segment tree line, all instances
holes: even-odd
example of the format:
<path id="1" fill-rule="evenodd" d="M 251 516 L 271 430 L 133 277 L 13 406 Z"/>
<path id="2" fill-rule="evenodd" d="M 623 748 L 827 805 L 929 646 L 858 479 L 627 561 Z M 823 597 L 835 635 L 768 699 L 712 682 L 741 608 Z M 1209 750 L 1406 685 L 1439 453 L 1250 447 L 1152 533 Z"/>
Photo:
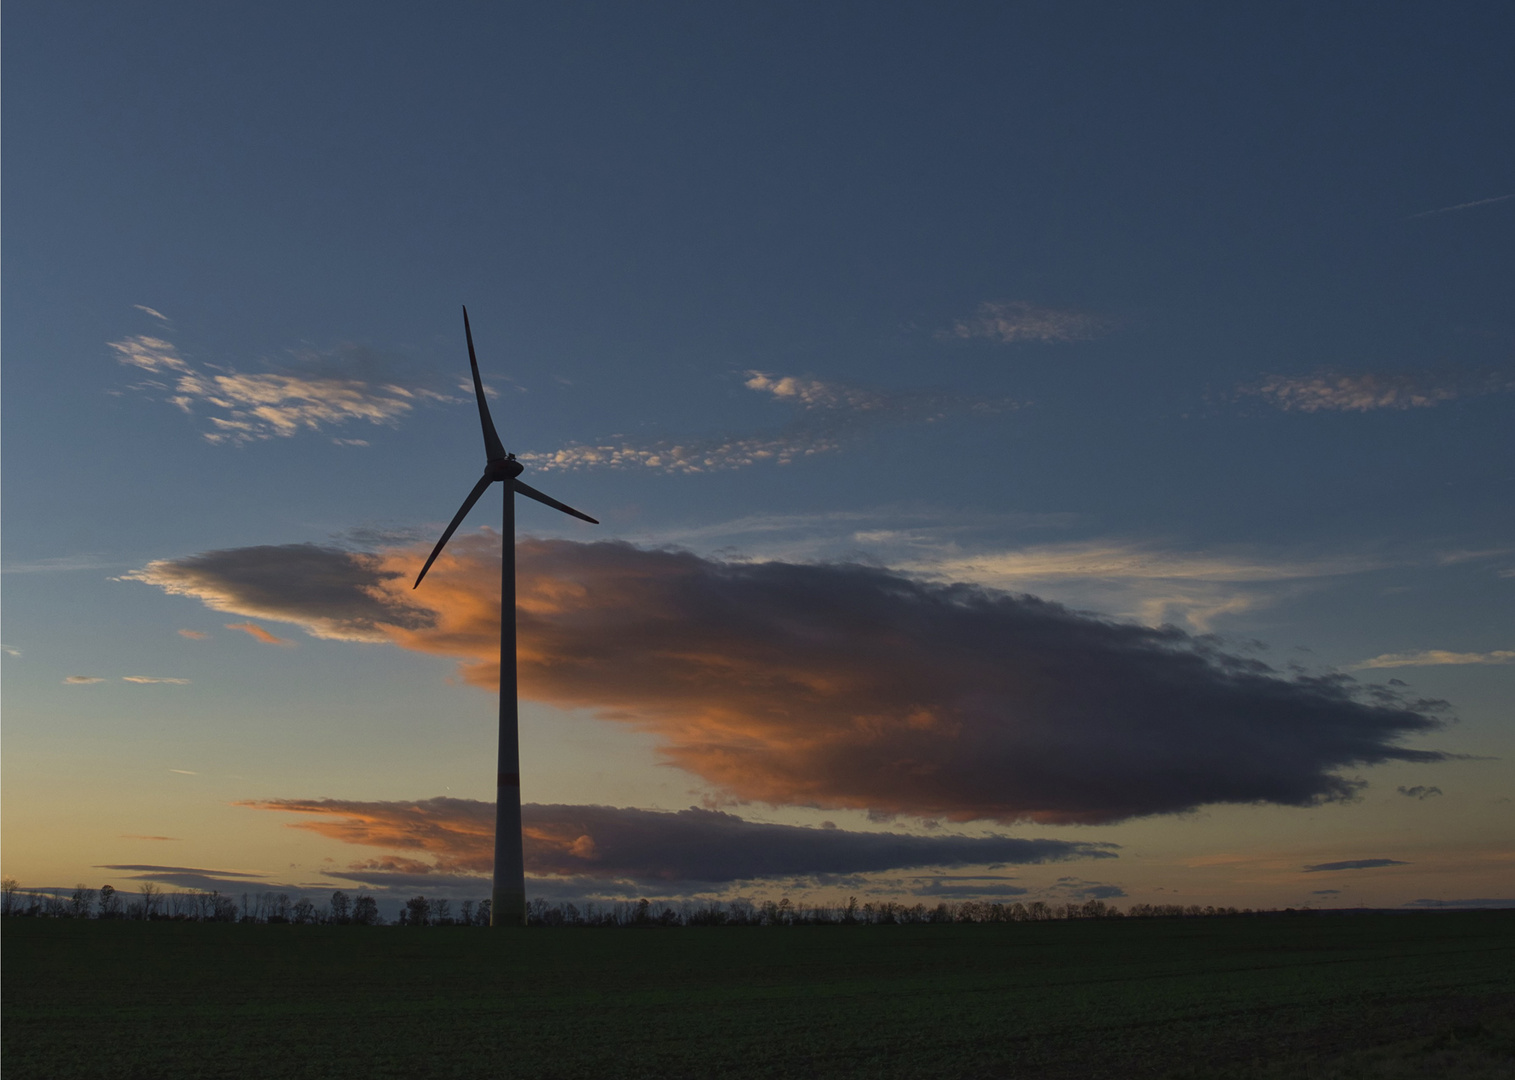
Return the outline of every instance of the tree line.
<path id="1" fill-rule="evenodd" d="M 1055 904 L 1042 901 L 1004 903 L 976 901 L 907 904 L 893 901 L 862 902 L 851 896 L 844 904 L 797 905 L 788 898 L 777 900 L 684 901 L 676 905 L 643 899 L 580 907 L 572 903 L 553 904 L 539 898 L 528 905 L 528 924 L 546 926 L 783 926 L 806 925 L 882 925 L 1035 922 L 1083 919 L 1238 916 L 1255 914 L 1252 910 L 1230 907 L 1135 904 L 1125 911 L 1100 899 Z"/>
<path id="2" fill-rule="evenodd" d="M 548 927 L 679 927 L 704 926 L 885 925 L 960 923 L 1009 923 L 1112 918 L 1189 918 L 1263 914 L 1233 907 L 1133 904 L 1124 911 L 1099 899 L 1063 903 L 967 901 L 935 904 L 848 900 L 843 904 L 798 905 L 788 899 L 660 902 L 646 899 L 578 904 L 535 899 L 528 906 L 528 925 Z M 133 896 L 105 885 L 97 890 L 80 883 L 74 890 L 23 890 L 14 878 L 0 879 L 0 916 L 17 917 L 240 922 L 307 925 L 322 924 L 387 925 L 375 898 L 363 892 L 353 896 L 339 890 L 320 902 L 282 892 L 243 892 L 240 897 L 212 890 L 166 891 L 154 883 L 142 883 Z M 491 901 L 430 899 L 420 894 L 404 902 L 392 924 L 404 926 L 488 926 Z"/>
<path id="3" fill-rule="evenodd" d="M 72 890 L 23 890 L 15 878 L 0 879 L 0 917 L 197 921 L 202 922 L 254 922 L 305 924 L 330 923 L 377 925 L 384 923 L 375 897 L 361 893 L 352 898 L 340 890 L 319 904 L 302 895 L 295 900 L 283 892 L 242 893 L 240 898 L 213 890 L 166 891 L 155 883 L 143 882 L 133 894 L 124 893 L 107 884 L 97 890 L 81 883 Z"/>

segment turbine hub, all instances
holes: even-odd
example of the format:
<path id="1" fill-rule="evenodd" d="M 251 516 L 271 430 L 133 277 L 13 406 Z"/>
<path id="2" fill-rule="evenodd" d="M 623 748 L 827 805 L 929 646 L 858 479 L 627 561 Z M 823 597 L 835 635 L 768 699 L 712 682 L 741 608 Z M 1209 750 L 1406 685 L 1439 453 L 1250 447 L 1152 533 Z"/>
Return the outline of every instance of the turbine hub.
<path id="1" fill-rule="evenodd" d="M 492 481 L 508 481 L 520 475 L 524 470 L 523 466 L 511 454 L 504 459 L 500 459 L 489 461 L 486 466 L 486 472 Z"/>

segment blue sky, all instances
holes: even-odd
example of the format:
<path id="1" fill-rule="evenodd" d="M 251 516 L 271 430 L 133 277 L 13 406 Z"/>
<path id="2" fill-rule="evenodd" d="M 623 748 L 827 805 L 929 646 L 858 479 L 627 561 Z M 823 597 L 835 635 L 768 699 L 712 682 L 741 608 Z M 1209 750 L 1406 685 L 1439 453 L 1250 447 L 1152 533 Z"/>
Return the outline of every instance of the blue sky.
<path id="1" fill-rule="evenodd" d="M 543 806 L 717 812 L 795 827 L 1117 844 L 1118 857 L 994 871 L 1033 898 L 1092 889 L 1269 907 L 1329 898 L 1375 904 L 1513 896 L 1509 756 L 1515 574 L 1511 289 L 1515 191 L 1508 6 L 977 4 L 692 5 L 10 5 L 4 46 L 5 872 L 29 883 L 256 880 L 287 887 L 472 888 L 453 833 L 405 855 L 351 828 L 431 799 L 487 800 L 493 719 L 467 644 L 334 632 L 292 563 L 277 596 L 249 592 L 254 549 L 308 543 L 397 566 L 425 551 L 475 479 L 480 457 L 458 307 L 468 304 L 502 439 L 531 466 L 525 479 L 605 522 L 597 531 L 525 503 L 521 533 L 570 544 L 548 574 L 587 574 L 593 539 L 694 553 L 694 583 L 746 581 L 732 566 L 860 563 L 903 580 L 1024 592 L 1133 627 L 1168 624 L 1271 667 L 1280 683 L 1340 674 L 1449 702 L 1445 726 L 1373 744 L 1455 755 L 1432 762 L 1311 759 L 1317 772 L 1365 782 L 1351 798 L 1301 807 L 1275 793 L 1092 821 L 943 816 L 800 771 L 758 792 L 685 755 L 662 692 L 620 683 L 626 700 L 546 688 L 524 709 L 525 798 Z M 984 874 L 945 849 L 940 865 L 705 881 L 680 870 L 684 891 L 916 890 L 920 874 Z M 1140 735 L 1146 718 L 1113 690 L 1087 739 Z M 542 881 L 541 889 L 646 890 L 631 876 Z M 784 618 L 814 630 L 832 613 L 798 601 Z M 338 800 L 286 814 L 249 808 L 276 801 Z M 1093 769 L 1068 790 L 1126 783 Z M 1283 731 L 1297 701 L 1258 730 Z M 998 698 L 984 725 L 1013 722 Z M 219 552 L 198 577 L 184 559 Z M 497 522 L 482 504 L 468 530 Z"/>

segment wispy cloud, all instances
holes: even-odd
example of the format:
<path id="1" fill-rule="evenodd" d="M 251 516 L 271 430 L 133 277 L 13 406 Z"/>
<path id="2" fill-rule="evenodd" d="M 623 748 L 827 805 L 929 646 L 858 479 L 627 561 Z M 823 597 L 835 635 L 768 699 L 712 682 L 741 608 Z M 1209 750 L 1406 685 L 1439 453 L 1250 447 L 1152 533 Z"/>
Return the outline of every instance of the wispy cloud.
<path id="1" fill-rule="evenodd" d="M 1504 195 L 1467 202 L 1412 214 L 1406 220 L 1464 210 L 1503 202 L 1515 198 L 1515 192 Z"/>
<path id="2" fill-rule="evenodd" d="M 132 307 L 162 322 L 168 322 L 168 317 L 156 310 L 148 306 L 135 303 Z"/>
<path id="3" fill-rule="evenodd" d="M 241 631 L 264 643 L 284 647 L 294 647 L 295 643 L 290 640 L 279 637 L 255 623 L 249 622 L 226 624 L 226 628 Z"/>
<path id="4" fill-rule="evenodd" d="M 684 883 L 717 884 L 782 876 L 872 872 L 903 868 L 1001 864 L 1037 864 L 1087 858 L 1114 858 L 1110 845 L 1095 842 L 868 832 L 751 822 L 729 813 L 697 808 L 674 812 L 595 806 L 525 804 L 522 808 L 526 868 L 534 876 L 625 880 L 666 885 Z M 410 853 L 368 859 L 331 874 L 379 884 L 386 875 L 402 875 L 407 882 L 426 875 L 488 874 L 492 862 L 494 804 L 446 797 L 408 802 L 368 802 L 288 799 L 241 802 L 240 806 L 302 815 L 292 826 L 351 844 Z"/>
<path id="5" fill-rule="evenodd" d="M 520 460 L 538 469 L 567 470 L 586 468 L 647 468 L 674 473 L 694 473 L 741 468 L 763 463 L 787 465 L 808 457 L 834 452 L 867 432 L 883 426 L 930 423 L 961 415 L 989 415 L 1017 407 L 1007 399 L 975 399 L 929 390 L 883 391 L 836 382 L 750 371 L 744 386 L 800 411 L 800 417 L 776 431 L 733 436 L 713 436 L 643 442 L 617 441 L 592 446 L 576 444 L 551 453 L 521 453 Z"/>
<path id="6" fill-rule="evenodd" d="M 1382 560 L 1347 555 L 1300 558 L 1263 557 L 1249 550 L 1190 551 L 1150 542 L 1105 538 L 1003 550 L 957 551 L 921 543 L 916 551 L 890 561 L 901 569 L 946 580 L 969 581 L 1001 589 L 1051 595 L 1082 607 L 1095 607 L 1154 626 L 1179 620 L 1207 633 L 1217 620 L 1269 605 L 1312 580 L 1359 573 L 1384 566 Z"/>
<path id="7" fill-rule="evenodd" d="M 100 683 L 106 681 L 103 677 L 79 675 L 69 675 L 62 680 L 64 684 L 73 685 L 80 685 Z"/>
<path id="8" fill-rule="evenodd" d="M 189 366 L 178 354 L 174 346 L 168 341 L 148 335 L 132 335 L 120 341 L 108 343 L 109 347 L 116 351 L 119 362 L 153 373 L 176 372 L 187 372 L 191 370 Z"/>
<path id="9" fill-rule="evenodd" d="M 148 841 L 163 842 L 171 842 L 180 840 L 180 838 L 156 835 L 132 834 L 120 834 L 120 838 Z"/>
<path id="10" fill-rule="evenodd" d="M 1114 321 L 1106 317 L 1075 309 L 1049 307 L 1024 301 L 990 301 L 981 303 L 973 316 L 955 321 L 950 329 L 938 333 L 937 337 L 948 338 L 993 340 L 1006 344 L 1025 341 L 1049 343 L 1092 340 L 1114 328 Z"/>
<path id="11" fill-rule="evenodd" d="M 1282 552 L 1237 545 L 1199 550 L 1175 541 L 1154 538 L 1104 537 L 1050 543 L 1014 544 L 1016 533 L 1030 538 L 1079 525 L 1077 514 L 968 514 L 937 508 L 893 506 L 878 509 L 805 515 L 761 515 L 687 528 L 657 529 L 635 537 L 650 546 L 673 544 L 761 561 L 865 561 L 934 580 L 966 582 L 1053 599 L 1077 608 L 1099 610 L 1152 625 L 1175 623 L 1208 633 L 1221 618 L 1264 608 L 1324 584 L 1327 579 L 1384 569 L 1405 562 L 1386 558 L 1382 552 Z"/>
<path id="12" fill-rule="evenodd" d="M 15 648 L 4 644 L 0 644 L 0 652 L 7 656 L 14 657 L 19 657 L 22 655 L 21 650 Z"/>
<path id="13" fill-rule="evenodd" d="M 1417 785 L 1412 787 L 1400 786 L 1395 790 L 1401 795 L 1421 801 L 1434 796 L 1439 796 L 1443 794 L 1442 789 L 1436 786 Z"/>
<path id="14" fill-rule="evenodd" d="M 588 709 L 653 734 L 665 759 L 739 800 L 899 813 L 946 820 L 1102 822 L 1226 802 L 1304 805 L 1351 797 L 1359 785 L 1339 769 L 1394 760 L 1433 762 L 1442 754 L 1399 746 L 1400 739 L 1436 730 L 1441 703 L 1411 700 L 1389 688 L 1360 686 L 1344 675 L 1286 678 L 1255 659 L 1232 655 L 1179 630 L 1118 623 L 1036 599 L 961 584 L 933 583 L 872 566 L 733 562 L 623 544 L 528 540 L 518 544 L 519 671 L 523 696 L 561 706 Z M 413 650 L 459 658 L 464 679 L 492 689 L 498 675 L 498 536 L 475 534 L 455 539 L 420 595 L 407 588 L 421 548 L 363 556 L 337 549 L 295 548 L 286 567 L 273 569 L 270 549 L 218 552 L 157 564 L 141 579 L 230 608 L 255 605 L 268 617 L 328 630 L 335 625 Z"/>
<path id="15" fill-rule="evenodd" d="M 413 385 L 355 377 L 353 370 L 380 367 L 365 350 L 355 349 L 356 358 L 347 356 L 343 349 L 324 354 L 309 353 L 299 357 L 305 370 L 246 374 L 216 363 L 190 364 L 171 342 L 157 336 L 138 334 L 108 344 L 121 363 L 159 377 L 133 385 L 132 389 L 157 397 L 192 415 L 203 415 L 210 426 L 203 436 L 212 443 L 240 444 L 322 430 L 355 421 L 391 426 L 422 401 L 455 402 L 462 399 Z M 337 439 L 342 445 L 367 445 L 362 439 Z"/>
<path id="16" fill-rule="evenodd" d="M 200 775 L 196 771 L 173 768 L 169 768 L 167 771 L 177 774 L 184 775 Z"/>
<path id="17" fill-rule="evenodd" d="M 128 675 L 122 677 L 123 681 L 136 684 L 156 684 L 189 685 L 191 680 L 184 678 Z"/>
<path id="18" fill-rule="evenodd" d="M 1347 860 L 1310 865 L 1303 867 L 1304 872 L 1325 872 L 1377 868 L 1402 865 L 1410 865 L 1404 861 L 1386 858 L 1370 858 L 1366 859 Z"/>
<path id="19" fill-rule="evenodd" d="M 191 640 L 207 640 L 210 636 L 208 633 L 200 631 L 188 629 L 181 629 L 176 632 L 181 636 Z"/>
<path id="20" fill-rule="evenodd" d="M 1460 653 L 1443 650 L 1423 650 L 1416 652 L 1381 655 L 1356 665 L 1355 669 L 1382 669 L 1404 667 L 1456 665 L 1503 665 L 1515 663 L 1515 650 L 1499 650 L 1483 653 Z"/>
<path id="21" fill-rule="evenodd" d="M 1443 402 L 1515 389 L 1515 375 L 1499 371 L 1468 372 L 1401 372 L 1348 374 L 1327 372 L 1305 375 L 1270 375 L 1256 383 L 1238 388 L 1237 395 L 1258 397 L 1281 410 L 1311 413 L 1321 411 L 1365 412 L 1382 409 L 1401 410 L 1432 407 Z"/>

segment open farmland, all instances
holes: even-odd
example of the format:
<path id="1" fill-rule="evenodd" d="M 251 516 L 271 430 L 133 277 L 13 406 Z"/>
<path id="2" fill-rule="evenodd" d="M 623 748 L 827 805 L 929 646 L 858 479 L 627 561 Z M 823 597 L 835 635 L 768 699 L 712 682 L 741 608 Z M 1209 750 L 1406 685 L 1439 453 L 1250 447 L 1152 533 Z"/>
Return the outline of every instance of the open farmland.
<path id="1" fill-rule="evenodd" d="M 1099 920 L 991 925 L 518 930 L 5 919 L 3 1063 L 8 1080 L 48 1077 L 808 1077 L 1357 1076 L 1508 1075 L 1514 1061 L 1510 1021 L 1515 1004 L 1515 912 Z"/>

